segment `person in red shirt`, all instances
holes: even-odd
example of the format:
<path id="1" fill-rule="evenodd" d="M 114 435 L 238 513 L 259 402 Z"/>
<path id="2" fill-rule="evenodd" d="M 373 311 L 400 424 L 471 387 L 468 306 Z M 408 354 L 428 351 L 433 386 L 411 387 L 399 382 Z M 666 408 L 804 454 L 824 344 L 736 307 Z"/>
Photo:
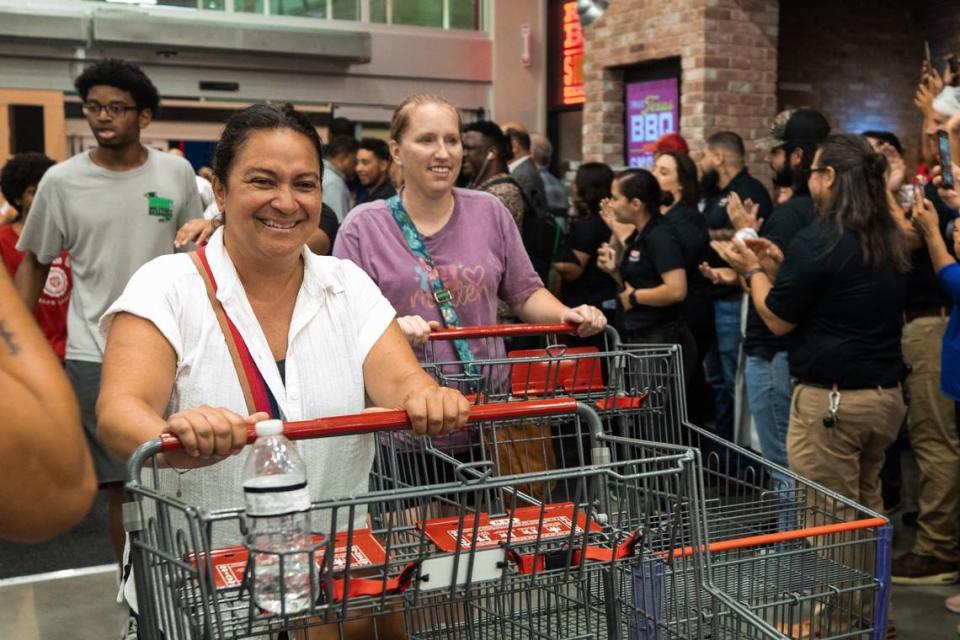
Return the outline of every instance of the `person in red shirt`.
<path id="1" fill-rule="evenodd" d="M 11 277 L 16 273 L 24 254 L 16 249 L 18 239 L 27 217 L 38 185 L 43 175 L 55 162 L 42 153 L 22 153 L 12 157 L 0 171 L 0 190 L 7 202 L 17 213 L 10 223 L 0 227 L 0 255 Z M 35 309 L 35 317 L 43 333 L 59 359 L 63 362 L 67 332 L 67 314 L 72 283 L 72 277 L 67 253 L 63 252 L 52 264 L 42 293 Z"/>

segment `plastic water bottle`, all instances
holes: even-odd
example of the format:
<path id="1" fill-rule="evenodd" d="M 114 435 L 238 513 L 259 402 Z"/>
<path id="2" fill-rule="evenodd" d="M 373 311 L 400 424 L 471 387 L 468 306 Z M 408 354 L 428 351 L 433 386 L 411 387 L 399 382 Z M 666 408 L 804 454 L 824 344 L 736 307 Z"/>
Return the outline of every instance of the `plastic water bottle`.
<path id="1" fill-rule="evenodd" d="M 257 606 L 269 612 L 291 614 L 309 609 L 313 596 L 310 589 L 311 575 L 315 570 L 309 554 L 313 546 L 309 519 L 310 500 L 304 463 L 296 449 L 282 434 L 282 422 L 277 419 L 256 423 L 257 438 L 247 459 L 243 473 L 243 485 L 248 523 L 247 544 L 253 557 L 253 597 Z"/>

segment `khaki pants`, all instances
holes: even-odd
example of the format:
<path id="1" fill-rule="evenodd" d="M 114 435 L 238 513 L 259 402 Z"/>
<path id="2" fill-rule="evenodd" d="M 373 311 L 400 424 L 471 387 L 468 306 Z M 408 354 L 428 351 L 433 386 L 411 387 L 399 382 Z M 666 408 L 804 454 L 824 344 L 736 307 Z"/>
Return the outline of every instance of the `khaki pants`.
<path id="1" fill-rule="evenodd" d="M 879 474 L 884 462 L 886 449 L 896 437 L 906 411 L 900 388 L 842 390 L 837 424 L 830 428 L 824 426 L 823 418 L 828 412 L 828 390 L 799 384 L 793 392 L 787 438 L 789 469 L 877 512 L 883 511 Z"/>
<path id="2" fill-rule="evenodd" d="M 825 427 L 822 420 L 828 412 L 828 390 L 799 384 L 795 387 L 792 399 L 787 439 L 787 452 L 790 470 L 876 512 L 883 512 L 880 477 L 887 447 L 895 440 L 906 412 L 901 388 L 842 390 L 837 423 L 832 427 Z M 841 630 L 845 632 L 867 627 L 872 617 L 873 603 L 859 592 L 837 595 L 827 611 L 819 604 L 811 622 L 822 635 L 831 635 Z M 823 546 L 826 556 L 840 564 L 857 568 L 872 576 L 877 574 L 874 555 L 866 549 L 852 546 L 859 536 L 855 531 L 810 541 L 815 547 Z M 818 505 L 812 504 L 803 526 L 808 527 L 824 524 L 816 514 Z M 853 520 L 857 514 L 841 509 L 834 514 L 844 521 Z"/>
<path id="3" fill-rule="evenodd" d="M 904 356 L 913 369 L 906 382 L 911 400 L 908 419 L 908 434 L 920 471 L 918 504 L 917 535 L 913 550 L 917 554 L 935 557 L 946 562 L 957 562 L 960 558 L 957 545 L 960 534 L 960 446 L 954 421 L 954 403 L 939 391 L 941 346 L 948 319 L 944 317 L 917 318 L 904 326 L 902 344 Z"/>

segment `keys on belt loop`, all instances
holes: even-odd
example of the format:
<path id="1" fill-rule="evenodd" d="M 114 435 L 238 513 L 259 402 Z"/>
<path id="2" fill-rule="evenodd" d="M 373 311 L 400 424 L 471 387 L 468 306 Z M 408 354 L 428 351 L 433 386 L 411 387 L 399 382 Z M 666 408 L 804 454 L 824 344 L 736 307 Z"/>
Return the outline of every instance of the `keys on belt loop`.
<path id="1" fill-rule="evenodd" d="M 841 395 L 836 385 L 834 385 L 832 390 L 828 393 L 828 409 L 827 413 L 823 418 L 823 423 L 826 428 L 833 428 L 839 421 L 839 412 L 841 399 Z"/>

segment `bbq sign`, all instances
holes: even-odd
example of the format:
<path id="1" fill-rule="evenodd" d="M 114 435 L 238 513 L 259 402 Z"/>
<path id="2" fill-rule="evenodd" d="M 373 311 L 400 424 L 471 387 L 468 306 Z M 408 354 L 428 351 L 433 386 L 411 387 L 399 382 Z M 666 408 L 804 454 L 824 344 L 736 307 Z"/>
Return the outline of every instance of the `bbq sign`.
<path id="1" fill-rule="evenodd" d="M 655 142 L 663 135 L 679 132 L 679 83 L 676 77 L 667 79 L 642 81 L 626 83 L 627 147 L 627 164 L 631 167 L 651 167 L 653 159 L 653 154 L 644 150 L 644 146 Z"/>

